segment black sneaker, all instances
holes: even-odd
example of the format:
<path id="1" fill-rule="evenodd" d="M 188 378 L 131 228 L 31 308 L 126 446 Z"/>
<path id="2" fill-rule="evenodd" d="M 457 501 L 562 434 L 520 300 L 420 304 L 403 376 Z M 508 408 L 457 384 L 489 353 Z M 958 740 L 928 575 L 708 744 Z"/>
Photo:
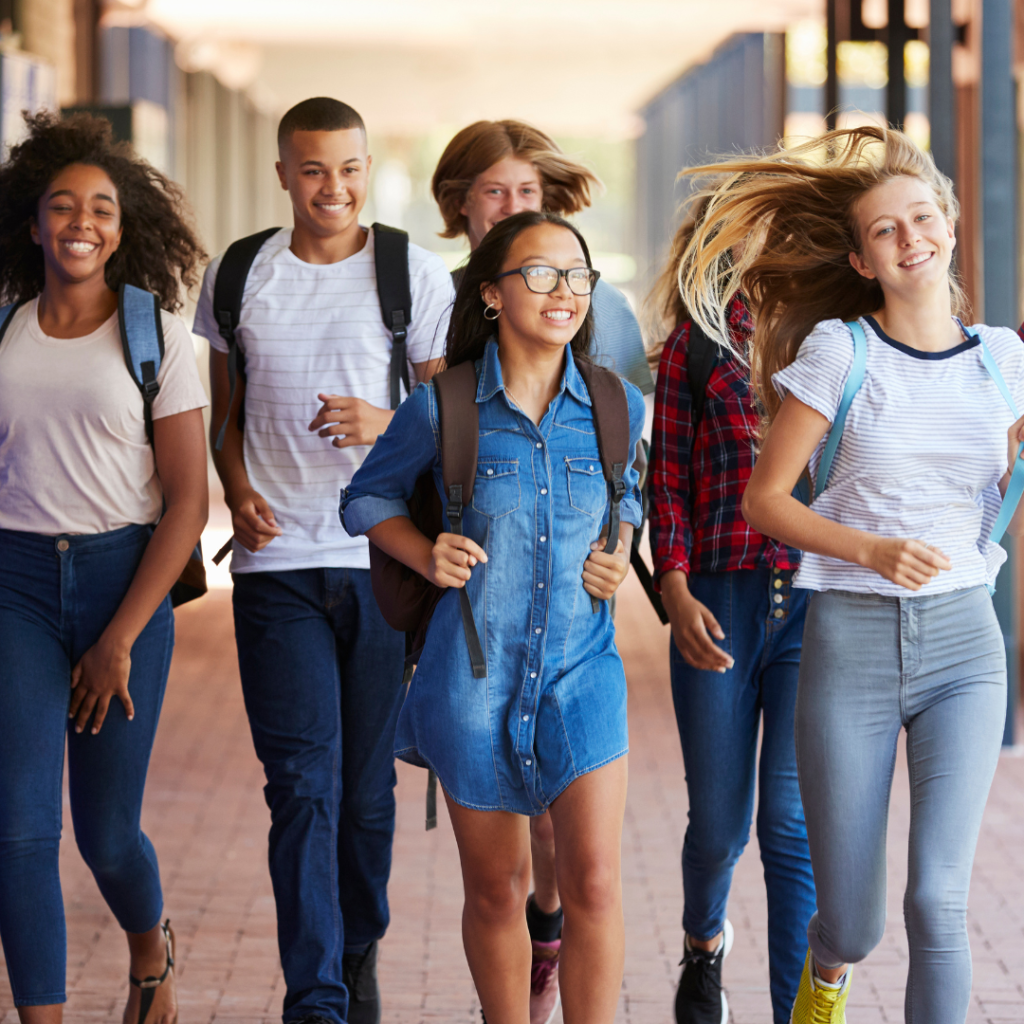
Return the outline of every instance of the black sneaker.
<path id="1" fill-rule="evenodd" d="M 722 962 L 731 949 L 734 937 L 733 926 L 726 920 L 723 932 L 723 941 L 715 953 L 690 948 L 688 938 L 685 942 L 685 954 L 681 964 L 683 968 L 675 999 L 675 1024 L 728 1024 L 728 1003 L 722 987 Z"/>
<path id="2" fill-rule="evenodd" d="M 343 959 L 343 981 L 349 991 L 349 1006 L 346 1024 L 380 1024 L 381 1018 L 380 993 L 377 976 L 377 962 L 378 942 L 374 941 L 362 954 L 344 954 Z"/>

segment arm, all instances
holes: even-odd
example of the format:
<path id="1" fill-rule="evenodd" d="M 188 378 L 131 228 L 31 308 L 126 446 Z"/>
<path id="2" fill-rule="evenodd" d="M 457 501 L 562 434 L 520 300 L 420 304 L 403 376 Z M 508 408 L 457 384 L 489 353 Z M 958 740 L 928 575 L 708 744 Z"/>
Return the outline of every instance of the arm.
<path id="1" fill-rule="evenodd" d="M 385 432 L 394 415 L 394 410 L 377 408 L 361 398 L 345 397 L 320 392 L 317 397 L 323 404 L 308 428 L 310 432 L 317 430 L 320 437 L 333 437 L 332 446 L 343 448 L 358 445 L 372 445 L 380 435 Z M 417 382 L 428 382 L 444 365 L 443 357 L 413 364 Z"/>
<path id="2" fill-rule="evenodd" d="M 164 493 L 165 511 L 151 538 L 132 581 L 118 609 L 95 645 L 86 651 L 72 672 L 72 697 L 68 716 L 76 719 L 76 732 L 82 732 L 95 710 L 92 734 L 99 733 L 114 695 L 121 699 L 130 720 L 134 713 L 128 690 L 132 646 L 176 581 L 200 537 L 208 516 L 208 493 L 205 445 L 201 410 L 195 409 L 154 420 L 154 449 L 157 470 Z"/>
<path id="3" fill-rule="evenodd" d="M 817 445 L 829 428 L 829 419 L 791 394 L 786 397 L 766 439 L 744 494 L 742 508 L 745 519 L 755 530 L 795 548 L 864 566 L 911 591 L 917 591 L 941 571 L 952 567 L 944 553 L 911 539 L 881 537 L 828 520 L 801 503 L 791 493 Z"/>
<path id="4" fill-rule="evenodd" d="M 1024 456 L 1024 449 L 1021 444 L 1024 440 L 1024 416 L 1011 426 L 1008 431 L 1008 468 L 999 482 L 1000 493 L 1004 498 L 1012 475 L 1012 469 L 1017 459 Z M 1024 500 L 1018 506 L 1007 528 L 1006 532 L 1012 536 L 1017 537 L 1024 535 Z"/>
<path id="5" fill-rule="evenodd" d="M 658 373 L 652 448 L 650 532 L 655 572 L 669 619 L 674 643 L 686 662 L 697 669 L 724 672 L 732 666 L 733 659 L 713 642 L 712 637 L 722 641 L 726 636 L 711 611 L 690 594 L 688 583 L 693 535 L 691 517 L 691 466 L 695 439 L 692 419 L 693 405 L 687 366 L 689 330 L 688 324 L 680 327 L 664 346 Z"/>
<path id="6" fill-rule="evenodd" d="M 228 355 L 211 347 L 210 354 L 211 408 L 210 439 L 213 462 L 224 489 L 226 503 L 231 511 L 234 536 L 243 547 L 252 552 L 258 552 L 282 533 L 267 502 L 250 484 L 244 464 L 243 449 L 243 435 L 237 424 L 238 412 L 244 402 L 245 382 L 237 380 L 235 399 L 229 411 L 230 387 L 228 373 Z M 216 451 L 217 436 L 226 415 L 227 422 L 222 450 Z"/>

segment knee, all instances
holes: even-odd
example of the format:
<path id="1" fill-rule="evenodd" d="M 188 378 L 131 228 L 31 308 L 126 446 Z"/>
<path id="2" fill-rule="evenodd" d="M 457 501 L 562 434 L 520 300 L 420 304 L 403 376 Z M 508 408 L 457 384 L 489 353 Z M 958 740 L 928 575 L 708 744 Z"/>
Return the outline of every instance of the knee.
<path id="1" fill-rule="evenodd" d="M 491 927 L 501 927 L 514 920 L 525 919 L 525 908 L 529 890 L 529 872 L 520 870 L 503 873 L 496 872 L 466 880 L 466 891 L 465 898 L 467 911 L 477 920 Z"/>
<path id="2" fill-rule="evenodd" d="M 880 922 L 866 919 L 846 921 L 838 930 L 826 932 L 819 924 L 818 937 L 821 944 L 834 961 L 847 964 L 855 964 L 864 960 L 881 942 L 884 932 L 884 915 Z"/>
<path id="3" fill-rule="evenodd" d="M 96 833 L 80 833 L 76 831 L 76 843 L 83 859 L 94 875 L 99 878 L 108 878 L 117 877 L 125 867 L 140 851 L 141 836 L 137 832 L 129 839 L 108 831 Z"/>
<path id="4" fill-rule="evenodd" d="M 912 943 L 923 942 L 945 946 L 951 936 L 966 931 L 967 891 L 938 880 L 916 882 L 908 887 L 904 901 L 904 913 L 909 937 Z"/>
<path id="5" fill-rule="evenodd" d="M 567 914 L 573 916 L 577 915 L 593 918 L 603 918 L 621 910 L 621 875 L 618 866 L 608 861 L 596 859 L 585 864 L 575 865 L 569 871 L 559 875 L 559 892 Z"/>

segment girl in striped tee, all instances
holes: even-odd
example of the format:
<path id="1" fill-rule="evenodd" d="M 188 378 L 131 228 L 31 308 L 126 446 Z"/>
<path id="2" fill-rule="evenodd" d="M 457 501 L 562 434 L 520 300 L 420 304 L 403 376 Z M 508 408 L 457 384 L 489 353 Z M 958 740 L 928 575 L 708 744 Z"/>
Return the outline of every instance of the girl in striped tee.
<path id="1" fill-rule="evenodd" d="M 905 912 L 910 952 L 906 1020 L 959 1024 L 966 1018 L 972 976 L 965 904 L 977 838 L 1004 728 L 1006 681 L 1004 644 L 988 593 L 1006 553 L 990 538 L 1024 430 L 997 386 L 996 375 L 1017 407 L 1024 406 L 1024 348 L 1011 330 L 961 322 L 965 302 L 951 270 L 957 208 L 950 183 L 905 135 L 873 127 L 828 133 L 797 148 L 717 164 L 707 214 L 680 264 L 681 297 L 706 330 L 729 343 L 723 320 L 729 299 L 740 290 L 749 298 L 756 326 L 750 353 L 753 384 L 766 410 L 768 429 L 742 504 L 752 528 L 805 552 L 794 585 L 810 590 L 796 709 L 797 761 L 819 907 L 808 928 L 810 948 L 793 1011 L 794 1022 L 843 1022 L 853 963 L 865 958 L 882 938 L 885 921 L 886 821 L 899 733 L 904 728 L 913 805 Z M 847 380 L 856 380 L 854 335 L 862 334 L 866 361 L 826 483 L 808 508 L 790 494 L 807 466 L 815 480 L 830 429 L 841 412 Z M 748 237 L 756 239 L 733 261 L 730 248 Z M 1019 534 L 1024 515 L 1017 514 L 1008 529 Z"/>

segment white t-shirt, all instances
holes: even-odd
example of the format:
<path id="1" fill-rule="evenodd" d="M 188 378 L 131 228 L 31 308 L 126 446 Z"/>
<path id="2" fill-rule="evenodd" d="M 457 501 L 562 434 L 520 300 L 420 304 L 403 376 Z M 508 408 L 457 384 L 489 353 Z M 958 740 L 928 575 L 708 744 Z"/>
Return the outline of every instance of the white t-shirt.
<path id="1" fill-rule="evenodd" d="M 38 323 L 38 299 L 18 309 L 0 345 L 0 528 L 49 535 L 102 533 L 129 525 L 156 523 L 162 511 L 162 491 L 146 432 L 142 397 L 126 366 L 116 313 L 92 334 L 72 339 L 56 339 L 44 334 Z M 154 420 L 208 405 L 198 373 L 191 335 L 177 315 L 162 312 L 165 352 L 157 379 L 161 387 L 152 407 Z"/>
<path id="2" fill-rule="evenodd" d="M 233 572 L 276 571 L 318 567 L 370 568 L 366 538 L 350 538 L 341 526 L 338 511 L 341 488 L 347 487 L 369 450 L 369 445 L 339 449 L 307 428 L 321 404 L 316 395 L 321 392 L 360 398 L 379 408 L 390 408 L 391 333 L 384 326 L 376 287 L 373 233 L 369 232 L 363 250 L 342 261 L 324 266 L 303 262 L 290 249 L 292 229 L 282 229 L 264 243 L 247 276 L 236 340 L 245 357 L 246 376 L 244 458 L 250 483 L 268 502 L 283 533 L 254 555 L 235 543 L 231 567 Z M 453 294 L 450 275 L 440 257 L 410 243 L 409 261 L 412 308 L 407 344 L 411 381 L 416 380 L 411 364 L 442 357 Z M 218 351 L 227 352 L 212 311 L 214 286 L 220 257 L 207 268 L 193 329 Z"/>
<path id="3" fill-rule="evenodd" d="M 865 380 L 852 403 L 832 467 L 829 485 L 810 507 L 828 519 L 881 536 L 911 538 L 941 549 L 953 566 L 926 584 L 920 593 L 938 593 L 993 583 L 1007 553 L 988 539 L 1001 503 L 998 484 L 1007 467 L 1007 430 L 1015 419 L 982 362 L 980 344 L 967 340 L 946 352 L 922 353 L 887 337 L 866 318 L 860 320 L 868 342 Z M 781 396 L 791 393 L 833 422 L 853 360 L 852 332 L 839 319 L 820 322 L 802 344 L 793 363 L 772 377 Z M 912 593 L 863 566 L 806 552 L 793 584 L 812 590 L 834 589 L 906 597 Z M 978 324 L 967 330 L 984 338 L 1019 409 L 1024 410 L 1024 346 L 1013 330 Z M 811 472 L 814 477 L 825 445 L 824 438 L 811 457 Z"/>

